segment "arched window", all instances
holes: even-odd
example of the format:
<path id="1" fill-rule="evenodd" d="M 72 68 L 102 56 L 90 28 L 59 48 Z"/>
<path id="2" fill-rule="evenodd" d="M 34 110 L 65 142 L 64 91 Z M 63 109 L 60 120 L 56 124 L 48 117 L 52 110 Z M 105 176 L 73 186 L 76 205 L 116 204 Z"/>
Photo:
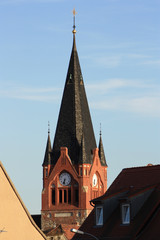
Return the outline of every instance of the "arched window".
<path id="1" fill-rule="evenodd" d="M 69 187 L 65 187 L 67 188 L 59 188 L 58 192 L 59 190 L 59 204 L 61 204 L 66 203 L 71 204 L 71 188 Z"/>
<path id="2" fill-rule="evenodd" d="M 55 205 L 55 185 L 53 183 L 51 187 L 51 191 L 52 195 L 51 193 L 52 200 L 52 204 Z"/>
<path id="3" fill-rule="evenodd" d="M 77 205 L 79 202 L 79 189 L 77 189 L 79 188 L 75 189 L 75 201 Z"/>

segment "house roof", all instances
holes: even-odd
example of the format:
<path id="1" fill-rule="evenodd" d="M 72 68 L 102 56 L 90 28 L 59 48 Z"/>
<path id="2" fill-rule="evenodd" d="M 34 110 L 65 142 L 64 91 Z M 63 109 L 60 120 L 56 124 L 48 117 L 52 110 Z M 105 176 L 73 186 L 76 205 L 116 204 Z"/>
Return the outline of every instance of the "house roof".
<path id="1" fill-rule="evenodd" d="M 110 239 L 114 240 L 121 239 L 135 239 L 139 240 L 148 239 L 148 236 L 152 236 L 151 239 L 159 239 L 160 237 L 159 225 L 160 217 L 160 165 L 156 165 L 152 166 L 140 167 L 123 169 L 121 173 L 118 176 L 104 195 L 98 198 L 92 200 L 92 203 L 104 206 L 104 221 L 103 226 L 99 227 L 95 226 L 95 212 L 96 206 L 80 228 L 80 230 L 90 233 L 99 238 L 97 239 Z M 130 203 L 131 209 L 131 219 L 130 224 L 126 225 L 122 225 L 121 214 L 121 203 Z M 74 239 L 91 239 L 86 235 L 75 235 Z"/>
<path id="2" fill-rule="evenodd" d="M 70 231 L 72 228 L 77 229 L 80 227 L 75 224 L 61 224 L 59 225 L 55 228 L 52 228 L 46 231 L 45 232 L 45 233 L 47 237 L 52 236 L 57 236 L 64 235 L 67 240 L 72 239 L 75 234 L 76 233 L 74 233 Z"/>
<path id="3" fill-rule="evenodd" d="M 128 196 L 129 192 L 131 194 L 137 193 L 136 192 L 146 188 L 148 187 L 154 186 L 160 183 L 160 165 L 146 165 L 148 166 L 139 167 L 127 168 L 123 169 L 117 177 L 113 182 L 109 188 L 104 195 L 98 198 L 92 200 L 92 202 L 95 202 L 103 200 L 113 196 L 114 195 L 118 193 L 126 191 Z"/>
<path id="4" fill-rule="evenodd" d="M 65 235 L 67 239 L 72 239 L 75 234 L 76 233 L 74 233 L 70 231 L 72 228 L 77 229 L 79 229 L 79 226 L 75 224 L 61 224 L 63 229 L 65 233 Z"/>
<path id="5" fill-rule="evenodd" d="M 2 230 L 1 228 L 4 228 L 4 232 L 0 232 L 0 233 L 5 235 L 1 237 L 7 240 L 11 239 L 15 239 L 17 240 L 21 239 L 26 240 L 33 238 L 37 239 L 38 240 L 46 239 L 45 235 L 43 233 L 38 227 L 35 223 L 28 211 L 23 202 L 6 171 L 2 163 L 0 161 L 0 190 L 1 188 L 0 197 L 0 215 L 1 223 L 0 230 Z"/>

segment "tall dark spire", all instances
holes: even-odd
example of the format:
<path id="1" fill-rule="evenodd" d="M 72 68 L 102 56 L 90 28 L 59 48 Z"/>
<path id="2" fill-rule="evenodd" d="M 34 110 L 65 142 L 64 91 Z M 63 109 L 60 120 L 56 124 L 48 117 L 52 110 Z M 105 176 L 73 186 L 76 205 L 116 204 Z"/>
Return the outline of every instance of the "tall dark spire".
<path id="1" fill-rule="evenodd" d="M 53 149 L 53 164 L 56 162 L 60 154 L 60 147 L 67 147 L 71 160 L 74 164 L 78 164 L 79 162 L 81 152 L 81 147 L 85 148 L 87 158 L 86 162 L 92 163 L 91 155 L 91 151 L 96 147 L 96 143 L 91 119 L 84 85 L 77 51 L 76 46 L 75 33 L 76 33 L 74 24 L 73 31 L 73 45 L 65 85 L 61 104 L 57 126 L 54 140 Z M 82 137 L 84 142 L 85 146 L 82 143 Z"/>
<path id="2" fill-rule="evenodd" d="M 51 153 L 52 151 L 50 137 L 50 125 L 48 121 L 48 137 L 47 141 L 45 154 L 43 164 L 43 166 L 46 166 L 51 164 Z"/>
<path id="3" fill-rule="evenodd" d="M 81 146 L 80 151 L 80 156 L 79 163 L 87 163 L 87 156 L 85 147 L 86 147 L 85 141 L 83 133 L 82 134 Z"/>
<path id="4" fill-rule="evenodd" d="M 104 150 L 102 140 L 101 125 L 100 126 L 100 133 L 99 148 L 99 156 L 101 163 L 102 166 L 107 166 L 106 161 Z"/>

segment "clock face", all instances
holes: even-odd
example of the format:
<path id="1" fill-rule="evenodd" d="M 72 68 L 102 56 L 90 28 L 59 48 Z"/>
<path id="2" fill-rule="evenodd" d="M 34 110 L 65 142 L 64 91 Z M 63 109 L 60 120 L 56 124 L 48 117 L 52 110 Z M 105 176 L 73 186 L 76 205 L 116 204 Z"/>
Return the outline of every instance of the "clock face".
<path id="1" fill-rule="evenodd" d="M 97 184 L 97 176 L 98 175 L 94 174 L 92 180 L 92 185 L 95 187 Z"/>
<path id="2" fill-rule="evenodd" d="M 71 181 L 71 177 L 69 173 L 65 172 L 64 172 L 60 175 L 59 179 L 61 184 L 65 186 L 69 185 Z"/>

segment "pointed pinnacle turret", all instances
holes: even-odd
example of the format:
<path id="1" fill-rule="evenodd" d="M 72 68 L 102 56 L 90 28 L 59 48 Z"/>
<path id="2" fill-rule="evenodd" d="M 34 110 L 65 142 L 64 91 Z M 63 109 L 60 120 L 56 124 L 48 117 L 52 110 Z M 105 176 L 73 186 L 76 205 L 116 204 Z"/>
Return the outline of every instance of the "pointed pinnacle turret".
<path id="1" fill-rule="evenodd" d="M 100 126 L 100 133 L 99 148 L 99 156 L 101 163 L 102 166 L 107 166 L 106 161 L 104 150 L 103 146 L 102 139 L 101 124 Z"/>
<path id="2" fill-rule="evenodd" d="M 48 120 L 48 135 L 50 135 L 50 122 Z"/>
<path id="3" fill-rule="evenodd" d="M 46 147 L 45 156 L 44 157 L 43 166 L 46 166 L 51 164 L 51 154 L 52 150 L 51 146 L 50 133 L 50 125 L 48 121 L 48 137 Z"/>

